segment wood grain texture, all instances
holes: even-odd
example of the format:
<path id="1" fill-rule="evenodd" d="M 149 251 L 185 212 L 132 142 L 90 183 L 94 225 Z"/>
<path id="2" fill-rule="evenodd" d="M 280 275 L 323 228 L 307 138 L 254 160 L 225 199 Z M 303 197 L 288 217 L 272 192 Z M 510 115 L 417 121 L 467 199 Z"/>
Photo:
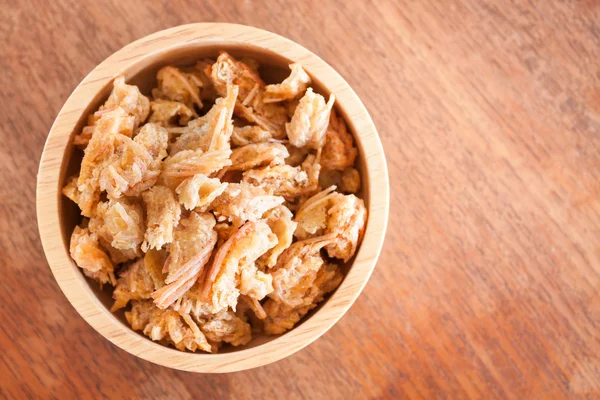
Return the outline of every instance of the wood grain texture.
<path id="1" fill-rule="evenodd" d="M 238 2 L 157 2 L 133 1 L 80 2 L 6 1 L 0 2 L 0 32 L 4 42 L 0 54 L 0 118 L 2 137 L 0 187 L 0 252 L 4 265 L 0 288 L 0 397 L 195 398 L 325 398 L 598 398 L 600 394 L 600 168 L 600 4 L 595 1 L 418 1 L 390 0 L 372 1 Z M 49 128 L 71 91 L 94 66 L 127 43 L 158 30 L 180 24 L 201 21 L 226 21 L 252 25 L 281 34 L 314 51 L 344 76 L 366 105 L 379 131 L 387 155 L 392 192 L 389 228 L 384 249 L 371 280 L 349 313 L 322 338 L 292 357 L 259 369 L 224 375 L 202 375 L 179 372 L 145 362 L 111 345 L 82 320 L 61 293 L 45 262 L 35 223 L 35 178 L 39 158 Z"/>
<path id="2" fill-rule="evenodd" d="M 183 25 L 160 31 L 131 43 L 110 56 L 90 72 L 69 97 L 51 127 L 41 158 L 37 181 L 36 195 L 38 226 L 45 254 L 56 281 L 72 305 L 87 322 L 106 338 L 123 349 L 146 360 L 181 370 L 197 372 L 234 372 L 265 365 L 291 355 L 317 339 L 339 320 L 355 301 L 371 275 L 382 247 L 389 214 L 389 181 L 383 149 L 375 127 L 364 105 L 343 78 L 321 59 L 303 47 L 283 37 L 255 27 L 223 23 L 197 23 Z M 349 128 L 354 134 L 359 153 L 356 164 L 362 173 L 361 194 L 368 210 L 368 222 L 359 248 L 341 284 L 319 307 L 292 330 L 281 336 L 254 335 L 249 344 L 215 354 L 197 354 L 179 351 L 159 345 L 133 331 L 120 313 L 114 314 L 109 311 L 113 302 L 109 291 L 100 291 L 97 284 L 86 279 L 69 255 L 70 237 L 75 225 L 81 221 L 80 212 L 60 194 L 70 175 L 80 167 L 80 159 L 73 156 L 73 138 L 87 122 L 88 115 L 99 108 L 111 92 L 113 79 L 123 75 L 128 82 L 140 82 L 144 88 L 162 66 L 186 64 L 208 57 L 215 58 L 218 50 L 229 50 L 233 55 L 254 57 L 268 70 L 279 67 L 287 76 L 289 64 L 300 63 L 313 80 L 312 86 L 328 98 L 334 93 L 336 110 L 345 118 Z"/>

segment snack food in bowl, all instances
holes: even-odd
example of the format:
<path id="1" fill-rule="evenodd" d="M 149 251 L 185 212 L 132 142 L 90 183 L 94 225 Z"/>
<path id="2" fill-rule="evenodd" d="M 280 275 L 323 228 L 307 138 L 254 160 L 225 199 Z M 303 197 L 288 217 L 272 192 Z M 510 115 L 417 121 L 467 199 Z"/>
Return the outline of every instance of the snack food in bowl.
<path id="1" fill-rule="evenodd" d="M 149 360 L 176 368 L 206 372 L 242 369 L 274 361 L 310 343 L 335 322 L 353 302 L 368 279 L 380 250 L 387 217 L 388 198 L 387 177 L 381 145 L 364 107 L 341 78 L 315 55 L 283 38 L 252 28 L 226 24 L 195 24 L 161 32 L 131 44 L 108 59 L 89 75 L 70 97 L 53 126 L 42 159 L 38 181 L 38 215 L 43 243 L 54 275 L 72 304 L 97 330 L 118 345 Z M 66 198 L 50 201 L 51 185 L 56 183 Z M 51 170 L 51 152 L 58 148 L 59 171 Z M 261 34 L 269 37 L 254 43 Z M 384 196 L 374 200 L 374 191 Z M 375 248 L 363 250 L 367 242 Z M 372 137 L 368 144 L 360 137 Z M 54 218 L 59 224 L 47 225 Z"/>

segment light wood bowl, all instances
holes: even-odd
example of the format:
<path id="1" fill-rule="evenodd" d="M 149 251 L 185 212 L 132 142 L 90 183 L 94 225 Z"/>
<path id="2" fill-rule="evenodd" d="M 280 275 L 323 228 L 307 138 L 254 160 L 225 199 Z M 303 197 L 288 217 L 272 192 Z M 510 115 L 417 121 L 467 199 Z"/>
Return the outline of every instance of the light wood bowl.
<path id="1" fill-rule="evenodd" d="M 383 243 L 389 213 L 389 185 L 385 157 L 377 131 L 366 109 L 353 90 L 335 70 L 317 56 L 298 44 L 275 34 L 252 27 L 221 23 L 200 23 L 176 27 L 155 33 L 129 44 L 102 62 L 81 82 L 68 99 L 58 115 L 49 133 L 41 159 L 37 182 L 37 214 L 40 233 L 48 263 L 62 291 L 79 314 L 99 333 L 116 345 L 134 355 L 158 364 L 182 370 L 198 372 L 227 372 L 248 369 L 276 361 L 294 353 L 311 343 L 335 324 L 356 300 L 373 271 Z M 358 164 L 363 180 L 363 189 L 359 195 L 365 200 L 368 211 L 368 223 L 362 244 L 355 258 L 348 263 L 345 279 L 334 293 L 292 330 L 279 336 L 257 336 L 246 346 L 226 349 L 219 354 L 186 353 L 156 343 L 131 329 L 126 322 L 122 312 L 114 314 L 108 311 L 112 302 L 110 290 L 101 291 L 95 283 L 86 279 L 69 255 L 69 242 L 72 231 L 81 218 L 77 206 L 60 194 L 66 179 L 78 170 L 82 155 L 71 144 L 72 138 L 84 125 L 88 114 L 98 108 L 110 94 L 114 77 L 123 74 L 127 81 L 138 85 L 146 94 L 155 84 L 155 72 L 164 65 L 186 65 L 205 57 L 215 57 L 219 50 L 227 50 L 235 56 L 252 56 L 261 62 L 266 80 L 279 81 L 289 74 L 288 63 L 299 62 L 311 76 L 315 90 L 325 95 L 336 94 L 336 109 L 346 120 L 355 137 L 359 150 Z"/>

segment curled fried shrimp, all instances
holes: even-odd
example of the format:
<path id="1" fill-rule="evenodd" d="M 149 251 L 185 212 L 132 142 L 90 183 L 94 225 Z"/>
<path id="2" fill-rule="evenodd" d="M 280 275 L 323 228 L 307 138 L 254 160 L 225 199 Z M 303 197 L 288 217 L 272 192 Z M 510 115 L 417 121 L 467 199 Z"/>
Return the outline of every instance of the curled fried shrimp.
<path id="1" fill-rule="evenodd" d="M 322 148 L 325 142 L 325 134 L 329 121 L 330 113 L 336 97 L 332 93 L 327 104 L 322 96 L 313 92 L 312 88 L 308 88 L 305 94 L 301 99 L 290 122 L 286 124 L 286 131 L 291 144 L 297 147 L 302 147 L 307 146 L 314 149 L 318 149 Z"/>
<path id="2" fill-rule="evenodd" d="M 200 89 L 203 85 L 201 79 L 193 73 L 188 73 L 171 66 L 167 66 L 158 71 L 157 76 L 158 87 L 151 92 L 155 99 L 160 98 L 179 102 L 184 104 L 197 116 L 194 109 L 195 104 L 200 110 L 203 106 L 200 96 Z"/>
<path id="3" fill-rule="evenodd" d="M 107 254 L 99 246 L 97 235 L 90 232 L 88 228 L 81 228 L 77 225 L 72 234 L 70 242 L 70 254 L 78 267 L 82 269 L 85 275 L 97 281 L 101 284 L 109 283 L 116 286 L 116 280 L 114 274 L 114 268 Z"/>
<path id="4" fill-rule="evenodd" d="M 264 102 L 266 103 L 277 102 L 293 99 L 304 92 L 307 88 L 311 81 L 309 77 L 300 64 L 295 63 L 290 65 L 291 73 L 289 77 L 279 84 L 270 85 L 266 86 Z"/>
<path id="5" fill-rule="evenodd" d="M 251 339 L 251 330 L 250 325 L 242 320 L 230 311 L 221 311 L 213 315 L 212 314 L 204 324 L 203 322 L 201 329 L 208 339 L 214 342 L 224 342 L 232 344 L 234 346 L 246 345 Z"/>

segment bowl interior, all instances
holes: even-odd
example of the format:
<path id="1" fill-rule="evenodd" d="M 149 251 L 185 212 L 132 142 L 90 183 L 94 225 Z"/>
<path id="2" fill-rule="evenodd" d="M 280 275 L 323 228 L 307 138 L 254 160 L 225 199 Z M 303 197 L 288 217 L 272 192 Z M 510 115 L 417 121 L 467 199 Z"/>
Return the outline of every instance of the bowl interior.
<path id="1" fill-rule="evenodd" d="M 167 49 L 152 54 L 122 71 L 127 83 L 136 84 L 145 95 L 149 95 L 152 88 L 156 87 L 156 72 L 165 65 L 190 66 L 204 58 L 216 58 L 219 51 L 224 50 L 236 57 L 252 57 L 259 61 L 261 66 L 259 72 L 261 77 L 268 83 L 280 82 L 288 76 L 290 60 L 265 49 L 246 44 L 213 43 L 208 45 L 197 44 Z M 70 237 L 75 225 L 80 224 L 81 218 L 78 206 L 62 195 L 59 201 L 60 228 L 64 245 L 68 252 Z M 363 146 L 355 132 L 355 127 L 345 111 L 342 104 L 336 102 L 335 109 L 345 120 L 354 137 L 359 153 L 356 164 L 360 172 L 362 181 L 361 190 L 357 195 L 362 198 L 369 210 L 369 181 L 365 164 Z M 78 172 L 83 155 L 82 151 L 74 147 L 70 142 L 62 160 L 60 180 L 62 188 L 68 178 Z M 70 139 L 85 126 L 88 115 L 98 109 L 107 99 L 112 89 L 112 80 L 85 107 L 72 134 Z M 90 290 L 108 311 L 113 303 L 111 287 L 106 286 L 102 291 L 94 281 L 87 278 L 79 271 L 82 278 L 86 280 Z M 248 345 L 239 347 L 225 346 L 219 352 L 224 353 L 254 347 L 279 337 L 253 334 L 253 339 Z M 323 82 L 318 81 L 308 68 L 307 73 L 311 76 L 313 89 L 327 98 L 330 93 Z M 119 322 L 129 328 L 124 316 L 124 309 L 112 314 Z M 310 312 L 297 326 L 311 317 L 328 301 L 331 294 L 319 306 Z M 342 267 L 346 273 L 353 263 L 353 258 Z M 79 270 L 73 262 L 72 267 Z"/>

